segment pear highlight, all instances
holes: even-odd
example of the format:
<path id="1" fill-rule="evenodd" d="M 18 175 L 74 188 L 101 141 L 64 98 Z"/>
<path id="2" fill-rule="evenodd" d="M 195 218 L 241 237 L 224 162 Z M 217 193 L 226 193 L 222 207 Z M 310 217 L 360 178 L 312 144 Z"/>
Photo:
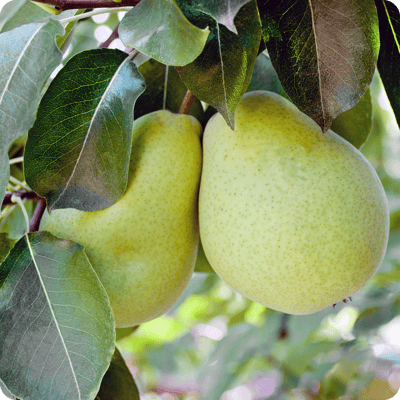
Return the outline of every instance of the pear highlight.
<path id="1" fill-rule="evenodd" d="M 83 245 L 86 253 L 109 296 L 117 327 L 134 326 L 158 317 L 168 310 L 180 296 L 192 275 L 197 254 L 199 236 L 197 208 L 197 199 L 202 161 L 200 138 L 202 127 L 194 117 L 176 114 L 163 110 L 148 114 L 136 120 L 133 126 L 133 141 L 127 190 L 117 202 L 104 210 L 89 212 L 72 209 L 55 210 L 49 215 L 46 210 L 39 229 L 46 230 L 59 237 L 75 241 Z"/>
<path id="2" fill-rule="evenodd" d="M 244 95 L 236 110 L 235 131 L 230 129 L 220 114 L 216 114 L 207 124 L 203 139 L 204 157 L 199 199 L 200 234 L 206 257 L 217 274 L 236 291 L 254 301 L 276 310 L 292 314 L 307 314 L 316 312 L 348 297 L 363 287 L 378 269 L 386 250 L 389 230 L 389 215 L 386 195 L 376 172 L 364 156 L 352 145 L 330 130 L 323 135 L 317 124 L 280 95 L 264 91 L 256 91 Z"/>

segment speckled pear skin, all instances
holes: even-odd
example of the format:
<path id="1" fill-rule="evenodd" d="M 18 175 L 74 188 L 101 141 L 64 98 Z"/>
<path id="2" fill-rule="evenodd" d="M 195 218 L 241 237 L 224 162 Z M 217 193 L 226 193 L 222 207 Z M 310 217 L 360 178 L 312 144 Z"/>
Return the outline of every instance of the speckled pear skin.
<path id="1" fill-rule="evenodd" d="M 199 198 L 200 235 L 206 256 L 216 273 L 235 290 L 250 299 L 273 309 L 291 314 L 310 314 L 344 299 L 363 287 L 374 274 L 382 261 L 388 241 L 389 219 L 387 199 L 381 183 L 374 169 L 362 154 L 349 143 L 331 131 L 323 134 L 317 124 L 288 101 L 277 94 L 264 91 L 246 93 L 236 109 L 235 132 L 228 127 L 221 115 L 217 114 L 209 121 L 205 129 L 203 141 L 203 167 Z"/>
<path id="2" fill-rule="evenodd" d="M 173 114 L 168 111 L 157 111 L 137 119 L 133 126 L 133 142 L 127 191 L 121 199 L 107 209 L 93 212 L 85 212 L 74 209 L 54 210 L 49 217 L 47 210 L 41 222 L 40 230 L 47 230 L 57 236 L 75 241 L 83 245 L 87 255 L 109 296 L 117 327 L 126 327 L 140 324 L 160 316 L 172 306 L 182 293 L 192 274 L 197 254 L 199 234 L 197 208 L 197 200 L 202 161 L 200 138 L 202 127 L 193 116 Z"/>

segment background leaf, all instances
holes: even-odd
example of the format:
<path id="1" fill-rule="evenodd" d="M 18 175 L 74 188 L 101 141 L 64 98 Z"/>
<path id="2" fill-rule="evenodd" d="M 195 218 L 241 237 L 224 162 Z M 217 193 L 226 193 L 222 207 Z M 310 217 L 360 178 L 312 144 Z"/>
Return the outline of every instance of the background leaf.
<path id="1" fill-rule="evenodd" d="M 114 354 L 112 358 L 111 363 L 106 373 L 103 378 L 100 389 L 95 400 L 140 400 L 139 391 L 131 374 L 120 352 L 116 346 L 115 349 Z"/>
<path id="2" fill-rule="evenodd" d="M 368 88 L 364 95 L 354 107 L 344 112 L 334 119 L 330 128 L 333 131 L 345 139 L 358 149 L 360 149 L 367 139 L 370 133 L 372 126 L 372 104 L 371 100 L 370 89 Z"/>
<path id="3" fill-rule="evenodd" d="M 260 0 L 258 4 L 263 25 L 263 35 L 270 57 L 284 89 L 292 101 L 302 111 L 315 120 L 324 132 L 328 131 L 333 118 L 356 105 L 370 84 L 375 70 L 379 47 L 378 20 L 374 0 L 344 0 L 340 1 L 322 0 L 299 1 L 285 0 L 278 3 L 272 0 Z"/>
<path id="4" fill-rule="evenodd" d="M 26 180 L 32 189 L 42 197 L 46 198 L 49 209 L 70 207 L 85 211 L 93 211 L 109 207 L 122 196 L 126 188 L 132 139 L 133 107 L 136 99 L 143 91 L 145 87 L 143 79 L 125 53 L 119 50 L 100 49 L 80 53 L 70 60 L 51 83 L 40 104 L 34 126 L 29 132 L 24 158 L 24 170 Z"/>
<path id="5" fill-rule="evenodd" d="M 378 70 L 387 95 L 399 126 L 400 126 L 400 14 L 398 9 L 391 1 L 376 0 L 376 6 L 378 11 L 379 21 L 379 28 L 381 44 L 378 61 Z"/>
<path id="6" fill-rule="evenodd" d="M 59 400 L 60 398 L 93 399 L 99 389 L 101 380 L 108 367 L 114 350 L 115 328 L 113 316 L 107 295 L 85 254 L 82 246 L 73 242 L 59 239 L 46 232 L 35 232 L 27 235 L 17 243 L 0 267 L 0 375 L 4 383 L 14 396 L 36 400 Z"/>
<path id="7" fill-rule="evenodd" d="M 203 49 L 209 33 L 208 28 L 200 29 L 190 23 L 182 13 L 174 0 L 141 0 L 139 4 L 134 7 L 126 14 L 121 22 L 118 30 L 121 41 L 127 46 L 132 46 L 140 52 L 165 64 L 183 66 L 191 62 L 199 56 Z"/>
<path id="8" fill-rule="evenodd" d="M 63 27 L 56 21 L 50 20 L 45 24 L 34 23 L 22 26 L 11 31 L 0 34 L 0 85 L 0 197 L 2 201 L 9 176 L 9 168 L 7 151 L 11 143 L 31 127 L 34 121 L 42 87 L 51 73 L 61 61 L 62 56 L 55 43 L 55 36 L 63 33 Z"/>
<path id="9" fill-rule="evenodd" d="M 234 110 L 247 88 L 250 81 L 261 38 L 261 29 L 256 2 L 252 0 L 240 9 L 235 18 L 235 23 L 238 33 L 237 35 L 228 30 L 225 26 L 217 23 L 209 16 L 191 8 L 183 1 L 179 1 L 179 5 L 186 16 L 192 23 L 200 27 L 210 26 L 210 34 L 203 52 L 194 62 L 182 67 L 176 68 L 182 80 L 192 93 L 202 101 L 210 104 L 220 112 L 229 125 L 233 128 L 234 124 Z"/>
<path id="10" fill-rule="evenodd" d="M 166 66 L 153 59 L 150 59 L 139 66 L 139 71 L 145 80 L 146 84 L 146 89 L 136 102 L 134 113 L 136 119 L 151 112 L 159 110 L 163 108 L 163 102 L 165 87 L 165 82 Z M 174 67 L 168 67 L 168 72 L 166 94 L 166 108 L 172 112 L 178 113 L 183 100 L 188 90 L 180 78 Z M 190 109 L 189 115 L 194 115 L 202 124 L 204 116 L 204 112 L 200 100 L 195 98 Z"/>

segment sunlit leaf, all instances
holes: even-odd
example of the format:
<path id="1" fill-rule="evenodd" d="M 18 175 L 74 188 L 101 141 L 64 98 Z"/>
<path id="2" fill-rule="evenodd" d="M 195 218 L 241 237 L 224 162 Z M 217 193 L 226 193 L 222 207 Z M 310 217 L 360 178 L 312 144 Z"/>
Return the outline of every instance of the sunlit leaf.
<path id="1" fill-rule="evenodd" d="M 140 52 L 165 64 L 177 66 L 183 66 L 190 63 L 197 58 L 202 51 L 206 42 L 209 32 L 208 28 L 200 29 L 190 23 L 182 13 L 174 0 L 141 0 L 139 4 L 134 7 L 126 14 L 121 22 L 118 30 L 121 41 L 127 46 L 132 46 Z"/>
<path id="2" fill-rule="evenodd" d="M 34 126 L 29 132 L 24 158 L 24 170 L 26 180 L 32 189 L 42 197 L 46 198 L 49 209 L 73 207 L 87 212 L 106 208 L 118 200 L 125 193 L 132 140 L 133 109 L 136 99 L 143 91 L 145 87 L 143 79 L 134 64 L 125 53 L 119 50 L 100 49 L 80 53 L 70 60 L 54 79 L 41 101 Z"/>
<path id="3" fill-rule="evenodd" d="M 4 199 L 4 194 L 9 176 L 9 168 L 7 151 L 12 142 L 20 136 L 32 126 L 39 101 L 42 86 L 55 68 L 61 62 L 62 56 L 55 43 L 55 36 L 63 33 L 63 28 L 58 21 L 49 20 L 46 24 L 34 23 L 22 26 L 0 34 L 0 156 L 0 200 Z"/>

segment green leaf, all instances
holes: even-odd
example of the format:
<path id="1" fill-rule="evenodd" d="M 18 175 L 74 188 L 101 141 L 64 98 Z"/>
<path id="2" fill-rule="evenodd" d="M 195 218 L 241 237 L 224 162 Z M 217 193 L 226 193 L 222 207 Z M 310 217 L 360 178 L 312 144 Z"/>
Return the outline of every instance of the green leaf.
<path id="1" fill-rule="evenodd" d="M 391 1 L 376 0 L 376 6 L 378 11 L 380 35 L 381 39 L 381 44 L 378 61 L 378 70 L 387 95 L 395 115 L 398 124 L 400 127 L 400 14 L 398 9 Z"/>
<path id="2" fill-rule="evenodd" d="M 212 273 L 216 274 L 206 257 L 201 241 L 199 241 L 199 244 L 197 257 L 195 265 L 195 272 Z"/>
<path id="3" fill-rule="evenodd" d="M 360 149 L 366 141 L 370 133 L 372 126 L 372 103 L 369 87 L 368 89 L 360 100 L 356 105 L 356 106 L 344 112 L 334 119 L 330 128 L 333 131 L 345 139 L 358 149 Z"/>
<path id="4" fill-rule="evenodd" d="M 316 121 L 324 133 L 328 130 L 333 119 L 341 113 L 355 106 L 370 84 L 375 70 L 379 47 L 379 35 L 378 20 L 374 0 L 345 0 L 334 2 L 330 0 L 318 0 L 301 1 L 283 0 L 278 3 L 273 0 L 259 0 L 258 4 L 263 25 L 263 35 L 269 55 L 283 87 L 290 98 L 299 109 Z"/>
<path id="5" fill-rule="evenodd" d="M 190 23 L 182 13 L 174 0 L 141 0 L 139 4 L 132 8 L 124 17 L 121 22 L 118 30 L 121 41 L 127 46 L 131 46 L 146 55 L 168 65 L 183 66 L 193 61 L 199 56 L 203 49 L 209 33 L 209 29 L 200 29 Z"/>
<path id="6" fill-rule="evenodd" d="M 228 1 L 212 0 L 187 0 L 187 6 L 204 13 L 207 14 L 217 21 L 218 23 L 227 27 L 231 31 L 237 34 L 236 28 L 234 24 L 234 19 L 240 8 L 251 0 L 232 0 Z"/>
<path id="7" fill-rule="evenodd" d="M 10 251 L 14 246 L 17 241 L 16 239 L 10 239 L 7 234 L 8 233 L 3 233 L 0 233 L 0 262 L 1 264 Z"/>
<path id="8" fill-rule="evenodd" d="M 61 240 L 46 232 L 30 233 L 20 239 L 0 267 L 0 376 L 9 391 L 18 398 L 35 400 L 83 399 L 93 399 L 100 388 L 101 380 L 109 365 L 114 349 L 114 320 L 107 294 L 90 264 L 81 245 L 67 240 Z"/>
<path id="9" fill-rule="evenodd" d="M 138 68 L 146 83 L 146 89 L 136 102 L 134 111 L 135 119 L 154 111 L 159 110 L 163 108 L 164 94 L 166 90 L 166 101 L 165 108 L 175 113 L 178 113 L 182 102 L 188 90 L 180 78 L 174 67 L 168 67 L 167 86 L 165 89 L 166 73 L 167 67 L 155 60 L 151 59 L 141 64 Z M 200 100 L 195 98 L 190 109 L 189 114 L 194 116 L 203 123 L 204 113 Z"/>
<path id="10" fill-rule="evenodd" d="M 100 389 L 95 400 L 140 400 L 139 391 L 133 378 L 120 352 L 116 346 L 115 348 L 114 354 L 112 358 L 111 363 L 102 381 Z"/>
<path id="11" fill-rule="evenodd" d="M 270 58 L 263 52 L 258 55 L 256 59 L 252 75 L 247 91 L 248 92 L 259 90 L 265 90 L 277 93 L 278 94 L 283 95 L 284 91 L 281 85 L 278 77 L 272 65 Z"/>
<path id="12" fill-rule="evenodd" d="M 49 20 L 47 24 L 34 23 L 22 26 L 10 31 L 0 34 L 0 82 L 0 200 L 4 199 L 4 194 L 9 177 L 8 149 L 12 142 L 29 129 L 34 121 L 42 87 L 52 72 L 61 61 L 62 56 L 55 43 L 55 35 L 64 33 L 60 22 Z"/>
<path id="13" fill-rule="evenodd" d="M 4 5 L 0 13 L 0 32 L 2 33 L 13 29 L 23 25 L 38 21 L 52 15 L 46 11 L 29 0 L 12 0 Z"/>
<path id="14" fill-rule="evenodd" d="M 209 26 L 210 34 L 203 52 L 194 62 L 183 67 L 176 68 L 185 84 L 197 98 L 211 105 L 220 112 L 231 128 L 234 128 L 234 112 L 237 105 L 249 85 L 255 61 L 257 56 L 261 38 L 261 25 L 256 2 L 253 0 L 243 6 L 234 19 L 238 34 L 235 34 L 209 16 L 191 8 L 183 0 L 179 0 L 179 5 L 186 16 L 193 24 L 202 27 Z"/>
<path id="15" fill-rule="evenodd" d="M 136 98 L 145 90 L 144 82 L 136 67 L 126 54 L 119 50 L 99 49 L 79 53 L 68 62 L 51 83 L 40 104 L 34 126 L 29 132 L 24 157 L 24 170 L 26 180 L 31 188 L 42 197 L 46 198 L 49 209 L 72 207 L 85 211 L 93 211 L 109 207 L 122 196 L 126 188 L 132 139 L 133 109 Z"/>
<path id="16" fill-rule="evenodd" d="M 136 326 L 124 328 L 117 328 L 116 331 L 116 341 L 118 341 L 130 335 L 138 329 L 140 325 L 136 325 Z"/>
<path id="17" fill-rule="evenodd" d="M 12 212 L 4 217 L 2 217 L 6 219 L 0 220 L 1 233 L 7 233 L 10 239 L 20 239 L 24 234 L 26 230 L 26 223 L 24 215 L 22 210 L 20 206 L 16 205 Z M 31 217 L 33 210 L 33 206 L 32 201 L 28 201 L 24 203 L 27 212 L 29 217 Z"/>

